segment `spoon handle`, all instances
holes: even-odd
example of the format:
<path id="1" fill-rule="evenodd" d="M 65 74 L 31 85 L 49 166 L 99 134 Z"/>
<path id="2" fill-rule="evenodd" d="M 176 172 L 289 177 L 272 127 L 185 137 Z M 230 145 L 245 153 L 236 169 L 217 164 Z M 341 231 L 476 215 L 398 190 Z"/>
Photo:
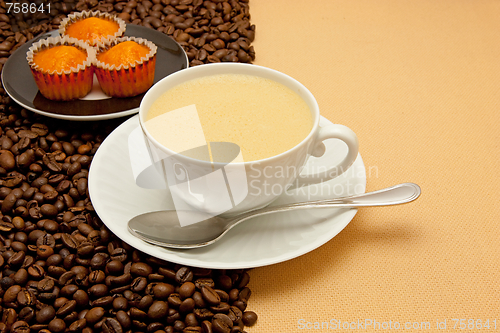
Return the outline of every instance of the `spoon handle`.
<path id="1" fill-rule="evenodd" d="M 235 218 L 232 222 L 237 224 L 249 218 L 277 212 L 281 212 L 299 209 L 322 208 L 351 208 L 373 206 L 379 206 L 396 205 L 410 202 L 418 198 L 421 192 L 420 188 L 417 184 L 411 183 L 403 183 L 391 187 L 367 193 L 340 198 L 314 201 L 304 202 L 268 207 L 243 214 Z"/>
<path id="2" fill-rule="evenodd" d="M 411 183 L 403 183 L 379 190 L 346 197 L 299 203 L 296 204 L 298 205 L 310 203 L 321 205 L 327 205 L 331 204 L 340 208 L 339 204 L 348 207 L 380 206 L 396 205 L 410 202 L 418 198 L 421 192 L 420 188 L 417 184 Z"/>

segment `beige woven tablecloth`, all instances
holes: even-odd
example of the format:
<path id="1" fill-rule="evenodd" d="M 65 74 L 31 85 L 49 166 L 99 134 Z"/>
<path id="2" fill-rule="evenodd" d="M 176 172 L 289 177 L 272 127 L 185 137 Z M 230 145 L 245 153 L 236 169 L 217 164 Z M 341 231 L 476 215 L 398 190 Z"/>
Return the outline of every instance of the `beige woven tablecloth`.
<path id="1" fill-rule="evenodd" d="M 422 196 L 416 202 L 402 206 L 362 209 L 342 232 L 322 247 L 293 260 L 252 270 L 250 286 L 253 292 L 248 307 L 259 314 L 258 322 L 249 332 L 397 331 L 397 324 L 401 330 L 425 331 L 500 332 L 500 210 L 498 189 L 500 180 L 500 0 L 313 0 L 251 0 L 250 9 L 257 32 L 254 44 L 257 56 L 256 64 L 274 68 L 294 77 L 306 85 L 317 98 L 322 115 L 334 122 L 346 125 L 357 133 L 365 166 L 373 171 L 367 175 L 367 192 L 409 180 L 422 186 Z"/>

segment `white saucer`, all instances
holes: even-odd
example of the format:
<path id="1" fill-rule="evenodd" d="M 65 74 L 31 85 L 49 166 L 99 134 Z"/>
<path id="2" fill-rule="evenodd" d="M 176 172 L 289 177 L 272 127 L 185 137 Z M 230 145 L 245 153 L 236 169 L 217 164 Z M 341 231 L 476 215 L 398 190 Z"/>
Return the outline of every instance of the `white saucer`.
<path id="1" fill-rule="evenodd" d="M 203 268 L 224 269 L 250 268 L 274 264 L 295 258 L 319 247 L 337 235 L 356 215 L 357 209 L 322 209 L 286 212 L 259 217 L 238 225 L 217 243 L 203 248 L 188 250 L 176 250 L 163 248 L 149 244 L 135 237 L 128 231 L 127 224 L 132 217 L 146 212 L 173 209 L 174 207 L 171 196 L 163 190 L 144 189 L 136 185 L 132 173 L 127 143 L 129 134 L 139 126 L 138 116 L 134 116 L 115 129 L 100 146 L 92 161 L 89 177 L 89 193 L 95 210 L 106 226 L 121 239 L 135 248 L 157 258 L 180 264 Z M 360 154 L 351 168 L 337 178 L 318 185 L 312 185 L 282 195 L 273 205 L 286 203 L 344 196 L 365 192 L 366 184 L 366 172 Z M 338 164 L 348 150 L 340 140 L 325 140 L 326 152 L 321 158 L 310 157 L 305 170 L 310 171 L 319 166 Z M 320 126 L 332 124 L 322 116 Z"/>

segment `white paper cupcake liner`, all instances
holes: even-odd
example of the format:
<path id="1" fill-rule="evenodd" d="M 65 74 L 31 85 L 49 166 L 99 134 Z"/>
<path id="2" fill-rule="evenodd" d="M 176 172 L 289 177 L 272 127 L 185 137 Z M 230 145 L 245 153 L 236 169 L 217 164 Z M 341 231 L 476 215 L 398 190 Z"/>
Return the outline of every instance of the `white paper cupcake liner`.
<path id="1" fill-rule="evenodd" d="M 104 37 L 96 41 L 90 42 L 89 41 L 89 45 L 93 46 L 100 42 L 105 42 L 108 40 L 112 40 L 122 36 L 125 32 L 126 28 L 126 23 L 121 19 L 115 16 L 108 13 L 104 13 L 99 11 L 84 11 L 70 14 L 60 23 L 59 32 L 61 36 L 66 35 L 66 31 L 67 27 L 76 22 L 89 18 L 94 17 L 114 22 L 118 24 L 119 28 L 115 34 L 108 37 Z"/>
<path id="2" fill-rule="evenodd" d="M 31 68 L 37 71 L 43 72 L 51 75 L 56 74 L 60 75 L 65 74 L 75 73 L 93 65 L 95 61 L 96 53 L 94 49 L 84 42 L 72 37 L 66 36 L 59 36 L 55 37 L 50 37 L 46 39 L 43 39 L 33 44 L 28 50 L 26 58 Z M 33 57 L 36 53 L 55 46 L 59 46 L 60 45 L 73 46 L 85 51 L 86 51 L 87 55 L 87 60 L 81 64 L 79 64 L 76 68 L 72 68 L 68 70 L 43 70 L 40 66 L 33 62 Z"/>

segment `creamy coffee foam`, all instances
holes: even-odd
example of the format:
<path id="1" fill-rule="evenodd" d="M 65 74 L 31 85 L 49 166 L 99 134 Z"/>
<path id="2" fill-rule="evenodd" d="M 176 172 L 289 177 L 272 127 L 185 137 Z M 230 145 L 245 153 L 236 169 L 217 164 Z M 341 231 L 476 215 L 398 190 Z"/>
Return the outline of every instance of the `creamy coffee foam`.
<path id="1" fill-rule="evenodd" d="M 244 161 L 259 160 L 280 154 L 296 146 L 310 133 L 313 123 L 311 113 L 305 101 L 296 93 L 289 88 L 275 81 L 255 76 L 239 74 L 222 74 L 199 78 L 183 83 L 167 91 L 154 102 L 146 116 L 146 127 L 153 137 L 165 146 L 179 152 L 174 146 L 179 145 L 178 136 L 186 129 L 193 129 L 193 124 L 185 123 L 199 120 L 206 142 L 231 142 L 240 146 Z M 179 112 L 181 108 L 193 110 L 192 105 L 196 107 L 197 117 L 188 116 L 184 117 L 169 117 L 170 121 L 159 121 L 167 117 L 158 117 L 158 121 L 152 119 L 172 111 Z M 193 143 L 183 142 L 187 146 L 198 146 L 200 139 L 197 133 L 192 139 Z"/>

